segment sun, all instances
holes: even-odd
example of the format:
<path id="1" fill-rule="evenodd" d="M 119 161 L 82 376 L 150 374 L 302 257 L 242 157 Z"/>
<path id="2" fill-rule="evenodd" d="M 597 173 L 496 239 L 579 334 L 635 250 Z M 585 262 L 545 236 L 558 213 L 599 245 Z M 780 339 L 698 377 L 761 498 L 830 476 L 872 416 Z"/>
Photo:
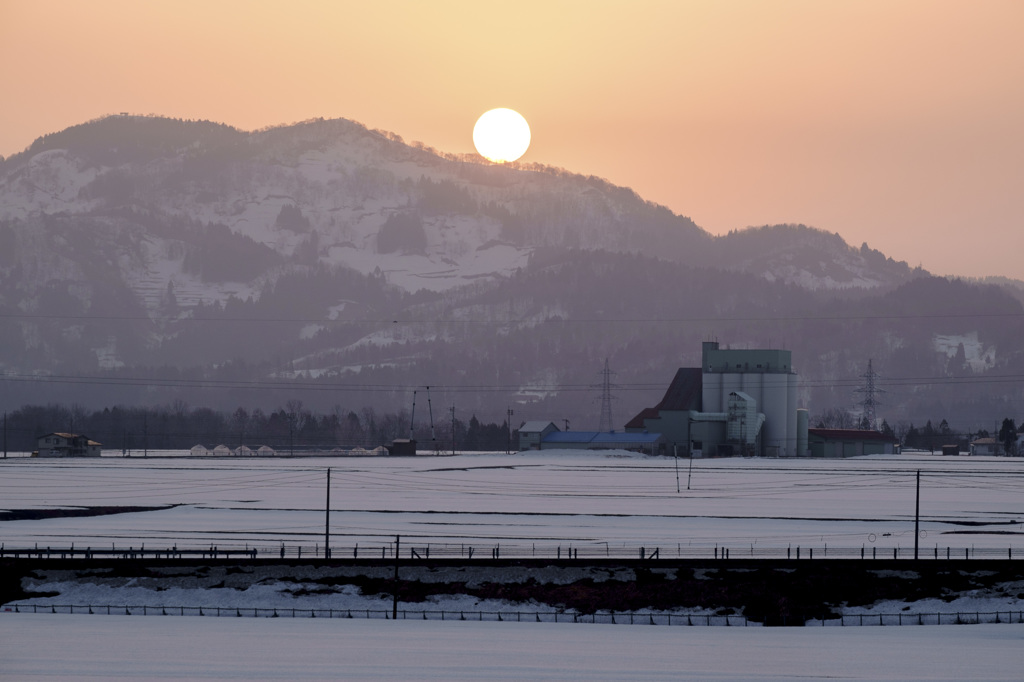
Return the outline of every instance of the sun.
<path id="1" fill-rule="evenodd" d="M 486 112 L 480 116 L 474 127 L 473 134 L 474 145 L 481 155 L 495 163 L 503 163 L 518 160 L 527 150 L 531 141 L 531 132 L 526 119 L 516 111 L 505 108 L 498 108 Z"/>

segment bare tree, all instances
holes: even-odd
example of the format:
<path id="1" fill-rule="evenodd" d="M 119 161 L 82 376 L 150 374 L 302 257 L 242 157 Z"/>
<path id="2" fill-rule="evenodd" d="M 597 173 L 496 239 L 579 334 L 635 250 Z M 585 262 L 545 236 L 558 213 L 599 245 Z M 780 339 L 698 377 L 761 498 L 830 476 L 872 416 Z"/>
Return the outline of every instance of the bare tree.
<path id="1" fill-rule="evenodd" d="M 818 428 L 841 429 L 852 429 L 856 428 L 856 421 L 852 414 L 845 410 L 833 407 L 826 410 L 812 420 Z"/>

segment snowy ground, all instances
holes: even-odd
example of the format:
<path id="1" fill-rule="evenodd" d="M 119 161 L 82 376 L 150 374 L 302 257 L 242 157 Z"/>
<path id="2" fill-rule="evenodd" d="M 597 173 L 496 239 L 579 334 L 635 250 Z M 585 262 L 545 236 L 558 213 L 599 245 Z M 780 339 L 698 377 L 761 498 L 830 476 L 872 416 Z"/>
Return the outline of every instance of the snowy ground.
<path id="1" fill-rule="evenodd" d="M 513 547 L 551 554 L 572 545 L 591 557 L 642 546 L 711 553 L 715 546 L 759 548 L 814 547 L 820 557 L 828 546 L 904 551 L 913 545 L 914 473 L 921 469 L 921 547 L 1011 549 L 1024 559 L 1019 541 L 1024 513 L 1024 460 L 903 456 L 830 461 L 731 459 L 680 461 L 678 494 L 674 460 L 619 453 L 546 452 L 405 458 L 196 459 L 173 457 L 48 460 L 17 458 L 0 461 L 0 503 L 8 510 L 74 509 L 103 506 L 169 506 L 163 510 L 110 515 L 0 521 L 0 543 L 11 546 L 256 546 L 274 552 L 282 545 L 319 552 L 324 530 L 327 467 L 331 466 L 331 538 L 335 548 L 387 551 L 395 533 L 418 548 Z M 628 626 L 526 623 L 123 616 L 0 613 L 0 669 L 4 678 L 205 679 L 722 679 L 1021 679 L 1023 625 L 768 629 Z M 381 599 L 342 589 L 328 595 L 291 595 L 294 583 L 270 580 L 246 589 L 151 589 L 143 582 L 77 581 L 46 573 L 37 584 L 61 595 L 31 599 L 32 603 L 178 604 L 210 607 L 387 608 Z M 912 605 L 914 611 L 1020 611 L 1023 602 L 1006 590 Z M 508 611 L 523 607 L 452 596 L 408 607 Z M 896 613 L 909 604 L 888 602 L 844 612 Z"/>
<path id="2" fill-rule="evenodd" d="M 992 625 L 888 628 L 667 628 L 663 627 L 518 623 L 197 618 L 0 614 L 0 675 L 11 680 L 123 679 L 264 680 L 645 680 L 784 680 L 799 679 L 896 680 L 1019 680 L 1024 659 L 1024 625 Z"/>
<path id="3" fill-rule="evenodd" d="M 732 556 L 800 546 L 820 558 L 841 548 L 876 550 L 881 558 L 914 546 L 915 472 L 921 470 L 921 551 L 969 549 L 1024 553 L 1024 459 L 917 456 L 886 456 L 839 460 L 716 459 L 679 462 L 678 479 L 674 459 L 629 454 L 562 451 L 511 455 L 497 454 L 402 458 L 374 457 L 239 459 L 107 457 L 90 460 L 0 459 L 0 505 L 9 510 L 79 508 L 106 506 L 163 506 L 161 510 L 111 515 L 0 521 L 0 541 L 7 546 L 104 546 L 258 547 L 265 551 L 302 546 L 317 552 L 325 537 L 326 469 L 332 468 L 330 535 L 333 547 L 378 552 L 399 534 L 405 544 L 458 555 L 469 546 L 554 554 L 572 544 L 581 556 L 634 555 L 636 547 L 659 547 L 665 556 L 711 556 L 715 547 L 729 547 Z"/>

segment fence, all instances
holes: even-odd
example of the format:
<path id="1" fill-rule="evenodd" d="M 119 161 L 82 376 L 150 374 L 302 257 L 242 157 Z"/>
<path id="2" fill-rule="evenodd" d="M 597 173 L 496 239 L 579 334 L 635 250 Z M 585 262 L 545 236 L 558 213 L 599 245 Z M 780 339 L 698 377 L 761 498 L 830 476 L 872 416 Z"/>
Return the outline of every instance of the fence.
<path id="1" fill-rule="evenodd" d="M 648 612 L 600 612 L 587 614 L 569 611 L 511 611 L 399 610 L 396 618 L 400 620 L 411 620 L 578 623 L 597 624 L 638 624 L 683 626 L 756 626 L 760 624 L 738 615 L 688 614 L 672 614 Z M 63 614 L 226 617 L 355 618 L 392 620 L 392 610 L 354 609 L 308 609 L 286 608 L 118 605 L 45 605 L 12 603 L 3 607 L 4 612 Z"/>
<path id="2" fill-rule="evenodd" d="M 553 559 L 564 561 L 607 559 L 650 560 L 667 559 L 755 559 L 774 560 L 861 559 L 914 560 L 914 547 L 849 547 L 809 546 L 771 547 L 751 545 L 745 547 L 673 545 L 665 547 L 625 546 L 613 547 L 609 543 L 569 544 L 552 545 L 498 544 L 483 546 L 452 543 L 415 544 L 402 541 L 400 548 L 400 558 L 414 561 L 434 559 Z M 320 545 L 266 545 L 262 546 L 181 548 L 110 547 L 104 548 L 81 547 L 53 548 L 49 547 L 11 548 L 0 545 L 0 558 L 53 559 L 241 559 L 395 559 L 395 542 L 383 542 L 378 544 L 324 547 Z M 1013 547 L 942 547 L 936 546 L 918 549 L 918 558 L 925 560 L 956 560 L 1015 559 Z M 1016 558 L 1024 558 L 1024 553 L 1018 550 Z"/>
<path id="3" fill-rule="evenodd" d="M 749 620 L 743 615 L 677 614 L 646 612 L 609 612 L 583 613 L 568 611 L 511 611 L 399 610 L 396 615 L 399 620 L 575 623 L 594 624 L 684 626 L 762 626 L 759 622 Z M 294 608 L 110 605 L 45 605 L 12 603 L 3 607 L 4 612 L 23 613 L 165 616 L 299 618 L 356 618 L 386 620 L 392 619 L 392 610 L 353 609 L 298 609 Z M 889 626 L 1024 623 L 1024 611 L 977 612 L 930 613 L 856 614 L 827 619 L 816 619 L 790 623 L 799 626 Z"/>

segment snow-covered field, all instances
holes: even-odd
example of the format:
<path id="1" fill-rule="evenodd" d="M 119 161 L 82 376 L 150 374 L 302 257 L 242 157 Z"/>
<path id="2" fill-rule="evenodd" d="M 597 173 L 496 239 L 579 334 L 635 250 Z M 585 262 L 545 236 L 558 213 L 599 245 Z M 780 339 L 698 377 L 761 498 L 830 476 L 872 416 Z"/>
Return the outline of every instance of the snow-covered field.
<path id="1" fill-rule="evenodd" d="M 743 549 L 802 547 L 824 557 L 825 546 L 905 551 L 913 546 L 915 473 L 921 471 L 921 547 L 1007 549 L 1024 558 L 1019 540 L 1024 511 L 1024 460 L 909 455 L 830 461 L 735 459 L 680 461 L 678 493 L 675 460 L 624 453 L 546 452 L 403 458 L 198 459 L 178 456 L 55 460 L 12 458 L 0 461 L 0 502 L 6 510 L 44 510 L 120 506 L 170 506 L 165 509 L 105 515 L 0 521 L 0 540 L 7 548 L 31 546 L 237 547 L 321 551 L 325 520 L 326 470 L 331 467 L 331 543 L 336 551 L 387 552 L 396 533 L 407 546 L 454 552 L 497 546 L 549 556 L 572 545 L 582 556 L 631 555 L 637 546 L 658 547 L 667 555 L 710 556 L 717 545 L 739 555 Z M 628 626 L 528 623 L 120 616 L 1 613 L 0 618 L 0 671 L 9 679 L 119 678 L 124 679 L 720 679 L 1020 679 L 1024 625 L 772 629 Z M 273 580 L 244 590 L 190 590 L 71 581 L 52 575 L 43 587 L 61 595 L 26 600 L 31 603 L 172 603 L 207 606 L 277 606 L 286 602 L 298 608 L 386 608 L 380 598 L 351 591 L 295 597 Z M 1021 602 L 1012 595 L 980 594 L 913 606 L 913 611 L 1021 611 Z M 515 610 L 510 605 L 453 595 L 418 609 Z M 848 613 L 895 613 L 907 607 L 901 601 L 844 611 Z"/>
<path id="2" fill-rule="evenodd" d="M 0 540 L 5 546 L 148 547 L 257 547 L 263 550 L 320 551 L 324 539 L 327 469 L 331 467 L 331 547 L 379 552 L 401 534 L 404 546 L 430 547 L 438 555 L 501 545 L 503 557 L 515 551 L 549 556 L 572 545 L 582 556 L 634 556 L 637 547 L 658 547 L 664 556 L 712 556 L 715 547 L 729 547 L 731 557 L 799 546 L 821 558 L 847 547 L 890 557 L 895 547 L 903 557 L 914 546 L 915 472 L 921 470 L 920 545 L 922 552 L 980 550 L 1024 555 L 1024 460 L 920 455 L 881 456 L 841 460 L 715 459 L 676 461 L 621 452 L 548 451 L 518 454 L 474 454 L 461 456 L 202 459 L 178 457 L 106 457 L 88 460 L 12 458 L 0 461 L 0 505 L 7 510 L 73 509 L 118 506 L 167 507 L 155 511 L 0 522 Z"/>
<path id="3" fill-rule="evenodd" d="M 122 679 L 261 680 L 583 680 L 755 680 L 828 679 L 865 680 L 1019 680 L 1024 659 L 1024 625 L 994 625 L 887 628 L 668 628 L 664 627 L 519 623 L 195 618 L 0 614 L 0 678 L 15 680 Z"/>

